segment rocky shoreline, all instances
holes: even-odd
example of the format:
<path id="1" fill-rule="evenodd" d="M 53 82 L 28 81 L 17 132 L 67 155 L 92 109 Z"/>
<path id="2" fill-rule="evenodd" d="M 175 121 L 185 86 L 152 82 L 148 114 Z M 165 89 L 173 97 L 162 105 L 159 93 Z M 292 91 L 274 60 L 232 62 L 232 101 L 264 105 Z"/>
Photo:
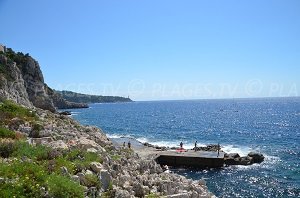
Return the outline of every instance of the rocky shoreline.
<path id="1" fill-rule="evenodd" d="M 39 109 L 34 109 L 40 120 L 39 124 L 41 128 L 35 138 L 31 136 L 34 128 L 30 123 L 19 119 L 12 119 L 10 123 L 7 127 L 28 137 L 27 140 L 31 145 L 45 145 L 56 151 L 67 151 L 75 148 L 79 148 L 89 152 L 97 153 L 103 159 L 103 163 L 97 162 L 91 162 L 88 168 L 84 169 L 73 175 L 67 167 L 61 166 L 61 173 L 72 180 L 85 187 L 85 196 L 90 197 L 117 197 L 121 198 L 140 197 L 176 197 L 180 198 L 185 197 L 215 197 L 207 188 L 204 180 L 192 180 L 176 174 L 166 172 L 152 159 L 146 159 L 138 155 L 134 150 L 120 147 L 115 147 L 112 143 L 100 129 L 89 126 L 83 126 L 68 116 L 62 115 Z M 101 188 L 94 186 L 90 186 L 86 178 L 90 175 L 96 176 Z M 44 196 L 47 197 L 47 191 Z M 109 196 L 106 195 L 109 191 Z"/>

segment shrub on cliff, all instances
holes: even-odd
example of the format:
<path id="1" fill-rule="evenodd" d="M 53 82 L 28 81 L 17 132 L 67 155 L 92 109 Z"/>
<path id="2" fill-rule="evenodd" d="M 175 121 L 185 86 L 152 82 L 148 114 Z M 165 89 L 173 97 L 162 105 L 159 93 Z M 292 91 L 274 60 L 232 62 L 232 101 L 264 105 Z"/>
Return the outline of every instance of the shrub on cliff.
<path id="1" fill-rule="evenodd" d="M 10 157 L 15 150 L 16 148 L 15 149 L 15 145 L 14 141 L 8 140 L 0 140 L 0 157 L 5 158 L 6 158 Z"/>
<path id="2" fill-rule="evenodd" d="M 11 154 L 15 157 L 20 157 L 18 158 L 26 157 L 31 159 L 40 161 L 43 160 L 47 160 L 48 158 L 48 153 L 50 152 L 50 148 L 47 147 L 42 145 L 33 146 L 26 142 L 22 141 L 17 141 L 15 144 L 15 150 L 13 154 Z"/>
<path id="3" fill-rule="evenodd" d="M 34 123 L 32 127 L 32 131 L 30 132 L 29 137 L 36 138 L 40 138 L 40 131 L 44 129 L 44 128 L 41 124 L 37 123 Z"/>
<path id="4" fill-rule="evenodd" d="M 5 124 L 9 122 L 12 119 L 16 117 L 28 121 L 36 121 L 39 119 L 33 111 L 21 106 L 14 103 L 14 102 L 7 100 L 3 100 L 5 101 L 0 102 L 0 115 L 1 113 L 0 120 L 1 118 L 0 123 L 4 123 Z"/>

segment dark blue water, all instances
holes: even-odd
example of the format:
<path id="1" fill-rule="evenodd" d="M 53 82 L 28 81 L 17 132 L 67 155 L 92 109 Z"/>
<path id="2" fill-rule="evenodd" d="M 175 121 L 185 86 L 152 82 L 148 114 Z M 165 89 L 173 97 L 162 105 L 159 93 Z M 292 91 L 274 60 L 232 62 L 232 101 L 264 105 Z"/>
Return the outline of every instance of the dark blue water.
<path id="1" fill-rule="evenodd" d="M 182 169 L 173 171 L 195 179 L 205 179 L 210 190 L 219 197 L 300 197 L 300 98 L 278 98 L 276 99 L 251 99 L 217 100 L 170 101 L 125 103 L 113 104 L 94 104 L 88 109 L 74 110 L 73 117 L 83 124 L 94 125 L 101 128 L 111 137 L 127 136 L 136 138 L 141 141 L 146 141 L 157 145 L 178 146 L 179 142 L 184 141 L 184 147 L 191 148 L 196 139 L 200 145 L 220 143 L 225 152 L 237 152 L 245 155 L 251 151 L 257 151 L 262 153 L 267 157 L 263 163 L 246 167 L 242 166 L 232 166 L 216 170 L 207 170 L 199 171 Z"/>

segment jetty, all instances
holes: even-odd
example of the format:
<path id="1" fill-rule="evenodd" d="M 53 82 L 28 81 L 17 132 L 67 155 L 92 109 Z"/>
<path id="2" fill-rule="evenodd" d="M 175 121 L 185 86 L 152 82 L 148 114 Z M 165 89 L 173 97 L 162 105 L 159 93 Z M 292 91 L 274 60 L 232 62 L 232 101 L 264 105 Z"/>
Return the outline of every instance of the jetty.
<path id="1" fill-rule="evenodd" d="M 177 147 L 162 147 L 154 145 L 147 143 L 142 143 L 132 138 L 122 137 L 112 139 L 113 145 L 120 148 L 124 147 L 123 144 L 127 142 L 131 142 L 131 146 L 135 153 L 140 157 L 146 159 L 153 159 L 162 166 L 167 165 L 173 167 L 189 167 L 199 169 L 220 168 L 224 166 L 237 165 L 242 165 L 246 166 L 251 165 L 255 163 L 260 163 L 264 161 L 264 156 L 260 153 L 255 152 L 251 152 L 246 156 L 241 156 L 237 153 L 226 153 L 222 150 L 218 151 L 219 145 L 213 145 L 213 144 L 202 147 L 196 147 L 196 149 L 185 149 Z"/>
<path id="2" fill-rule="evenodd" d="M 174 167 L 182 167 L 205 168 L 219 168 L 224 166 L 225 160 L 224 158 L 225 154 L 224 152 L 219 152 L 219 154 L 215 151 L 199 151 L 195 152 L 194 150 L 188 150 L 185 152 L 167 151 L 163 151 L 158 153 L 156 158 L 155 159 L 158 163 L 162 165 L 166 165 Z"/>

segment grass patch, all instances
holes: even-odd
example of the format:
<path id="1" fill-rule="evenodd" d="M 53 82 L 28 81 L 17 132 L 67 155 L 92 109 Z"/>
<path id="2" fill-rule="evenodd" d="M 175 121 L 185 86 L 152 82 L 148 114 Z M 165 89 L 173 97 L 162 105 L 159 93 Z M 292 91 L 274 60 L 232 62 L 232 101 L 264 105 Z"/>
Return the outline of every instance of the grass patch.
<path id="1" fill-rule="evenodd" d="M 75 198 L 83 198 L 84 196 L 84 191 L 83 187 L 76 183 L 72 181 L 65 177 L 57 175 L 50 175 L 49 179 L 48 180 L 49 194 L 51 197 L 60 198 L 70 197 Z"/>
<path id="2" fill-rule="evenodd" d="M 88 168 L 91 162 L 98 162 L 102 163 L 103 161 L 97 153 L 88 152 L 78 149 L 74 149 L 66 154 L 65 157 L 68 160 L 74 162 L 75 166 L 79 169 L 84 169 Z"/>
<path id="3" fill-rule="evenodd" d="M 117 161 L 121 159 L 121 155 L 115 154 L 116 155 L 111 155 L 111 159 L 115 161 Z"/>
<path id="4" fill-rule="evenodd" d="M 60 198 L 65 197 L 84 197 L 83 187 L 67 178 L 56 174 L 49 174 L 45 171 L 44 167 L 38 164 L 30 162 L 20 162 L 17 160 L 10 164 L 0 163 L 0 177 L 6 178 L 5 182 L 1 183 L 0 188 L 1 196 L 6 197 L 43 197 L 42 188 L 47 189 L 49 193 L 52 197 L 56 197 Z"/>
<path id="5" fill-rule="evenodd" d="M 13 118 L 17 117 L 23 120 L 28 121 L 38 121 L 38 117 L 36 116 L 35 112 L 31 111 L 31 110 L 14 103 L 14 102 L 7 100 L 3 100 L 5 101 L 0 102 L 0 123 L 5 124 L 9 123 L 9 121 Z"/>
<path id="6" fill-rule="evenodd" d="M 101 188 L 101 184 L 100 183 L 97 176 L 96 175 L 88 174 L 84 176 L 86 177 L 85 178 L 87 182 L 87 186 L 90 187 L 97 187 L 95 188 L 99 189 Z"/>
<path id="7" fill-rule="evenodd" d="M 151 193 L 145 196 L 147 198 L 160 198 L 160 196 L 154 193 Z"/>
<path id="8" fill-rule="evenodd" d="M 16 134 L 15 132 L 5 128 L 1 127 L 0 128 L 0 138 L 9 138 L 14 139 L 16 138 Z"/>
<path id="9" fill-rule="evenodd" d="M 20 158 L 23 157 L 27 157 L 31 159 L 39 161 L 48 159 L 48 153 L 49 153 L 51 149 L 45 146 L 41 145 L 33 146 L 26 142 L 22 141 L 17 141 L 15 144 L 15 150 L 12 155 L 12 156 Z"/>
<path id="10" fill-rule="evenodd" d="M 0 163 L 0 177 L 4 179 L 0 184 L 1 197 L 43 197 L 46 190 L 49 193 L 50 197 L 55 197 L 59 198 L 68 197 L 77 197 L 79 198 L 84 197 L 84 187 L 73 181 L 66 176 L 62 175 L 61 168 L 62 166 L 66 167 L 71 174 L 74 174 L 79 171 L 76 167 L 81 166 L 84 168 L 88 168 L 90 163 L 93 161 L 101 162 L 101 158 L 96 154 L 83 151 L 77 149 L 69 151 L 63 151 L 51 150 L 51 148 L 41 145 L 33 146 L 24 141 L 13 140 L 9 139 L 2 139 L 0 143 L 0 154 L 6 157 L 13 157 L 17 159 L 6 163 Z M 86 175 L 86 179 L 88 182 L 88 187 L 93 186 L 100 189 L 101 185 L 96 175 Z"/>

